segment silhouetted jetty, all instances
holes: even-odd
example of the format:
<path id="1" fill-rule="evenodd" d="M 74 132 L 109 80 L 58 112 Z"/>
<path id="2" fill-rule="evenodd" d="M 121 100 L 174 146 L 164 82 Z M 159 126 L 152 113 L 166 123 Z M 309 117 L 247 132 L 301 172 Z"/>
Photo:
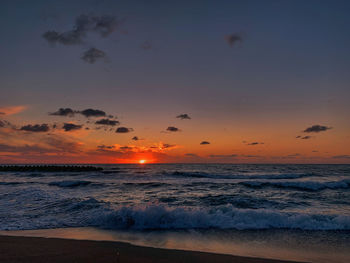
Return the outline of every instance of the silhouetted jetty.
<path id="1" fill-rule="evenodd" d="M 0 172 L 9 172 L 7 171 L 14 172 L 78 172 L 97 171 L 102 171 L 103 169 L 102 167 L 90 166 L 68 165 L 0 165 Z"/>

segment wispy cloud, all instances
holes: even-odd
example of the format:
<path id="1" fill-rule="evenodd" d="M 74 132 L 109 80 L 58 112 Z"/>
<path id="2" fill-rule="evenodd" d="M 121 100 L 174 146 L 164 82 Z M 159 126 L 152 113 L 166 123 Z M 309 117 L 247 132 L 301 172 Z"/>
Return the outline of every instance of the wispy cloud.
<path id="1" fill-rule="evenodd" d="M 0 107 L 0 115 L 11 115 L 19 113 L 23 111 L 28 108 L 25 106 L 21 105 L 19 106 L 14 106 Z"/>

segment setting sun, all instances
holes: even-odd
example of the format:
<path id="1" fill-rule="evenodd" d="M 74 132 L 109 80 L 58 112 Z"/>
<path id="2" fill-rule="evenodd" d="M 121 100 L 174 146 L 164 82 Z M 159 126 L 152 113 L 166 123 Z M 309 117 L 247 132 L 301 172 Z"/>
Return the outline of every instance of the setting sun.
<path id="1" fill-rule="evenodd" d="M 140 165 L 141 164 L 145 164 L 146 162 L 146 160 L 142 159 L 143 160 L 139 160 Z"/>

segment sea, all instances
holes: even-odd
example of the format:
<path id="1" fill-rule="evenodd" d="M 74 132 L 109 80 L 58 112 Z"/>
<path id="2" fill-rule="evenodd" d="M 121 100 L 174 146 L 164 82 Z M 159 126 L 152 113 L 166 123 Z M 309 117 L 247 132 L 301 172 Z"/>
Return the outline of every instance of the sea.
<path id="1" fill-rule="evenodd" d="M 100 171 L 82 172 L 0 172 L 0 233 L 28 233 L 47 236 L 62 233 L 67 237 L 78 238 L 82 236 L 89 238 L 85 233 L 91 233 L 91 239 L 127 241 L 134 244 L 158 247 L 196 250 L 239 255 L 319 262 L 350 262 L 350 165 L 230 164 L 115 164 L 111 165 L 94 165 L 104 169 Z"/>

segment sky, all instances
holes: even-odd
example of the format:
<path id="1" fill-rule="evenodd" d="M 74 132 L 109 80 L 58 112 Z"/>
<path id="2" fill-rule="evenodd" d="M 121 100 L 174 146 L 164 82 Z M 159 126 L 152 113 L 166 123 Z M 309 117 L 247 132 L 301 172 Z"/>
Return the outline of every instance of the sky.
<path id="1" fill-rule="evenodd" d="M 143 159 L 148 163 L 350 163 L 350 74 L 350 30 L 350 1 L 224 1 L 132 1 L 87 0 L 83 1 L 47 1 L 1 0 L 0 8 L 0 163 L 136 163 Z"/>

